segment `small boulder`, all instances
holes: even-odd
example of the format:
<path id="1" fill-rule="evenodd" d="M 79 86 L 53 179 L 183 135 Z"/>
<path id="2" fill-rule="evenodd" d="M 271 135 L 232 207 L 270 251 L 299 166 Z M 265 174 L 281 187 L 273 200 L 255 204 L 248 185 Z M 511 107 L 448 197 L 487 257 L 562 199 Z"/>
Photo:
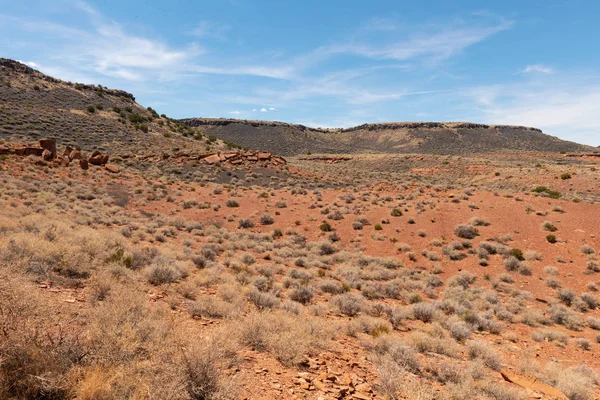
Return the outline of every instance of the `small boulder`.
<path id="1" fill-rule="evenodd" d="M 39 142 L 39 146 L 43 149 L 48 150 L 51 154 L 52 159 L 56 158 L 57 154 L 56 143 L 56 139 L 52 138 L 47 138 L 45 139 L 40 139 Z"/>
<path id="2" fill-rule="evenodd" d="M 84 159 L 80 159 L 79 162 L 80 168 L 83 170 L 88 170 L 89 166 L 88 160 Z"/>
<path id="3" fill-rule="evenodd" d="M 45 149 L 36 147 L 25 147 L 23 150 L 23 155 L 26 156 L 33 155 L 39 157 L 41 157 Z"/>
<path id="4" fill-rule="evenodd" d="M 261 160 L 267 160 L 271 158 L 271 153 L 267 152 L 259 152 L 258 155 L 258 159 Z"/>
<path id="5" fill-rule="evenodd" d="M 51 151 L 47 149 L 44 149 L 41 156 L 44 161 L 52 161 L 54 157 Z"/>
<path id="6" fill-rule="evenodd" d="M 116 173 L 115 174 L 120 172 L 120 168 L 117 166 L 113 164 L 106 164 L 105 167 L 106 170 L 112 173 Z"/>
<path id="7" fill-rule="evenodd" d="M 69 157 L 71 153 L 74 149 L 69 146 L 66 146 L 64 151 L 63 153 L 63 157 L 68 158 L 70 158 Z"/>
<path id="8" fill-rule="evenodd" d="M 209 164 L 214 164 L 220 162 L 221 160 L 218 154 L 214 154 L 204 158 L 204 161 Z"/>
<path id="9" fill-rule="evenodd" d="M 68 156 L 69 160 L 80 160 L 84 158 L 82 153 L 79 150 L 73 149 L 69 154 Z"/>
<path id="10" fill-rule="evenodd" d="M 109 158 L 108 154 L 104 154 L 96 150 L 92 154 L 88 160 L 90 164 L 99 166 L 104 165 L 108 163 Z"/>

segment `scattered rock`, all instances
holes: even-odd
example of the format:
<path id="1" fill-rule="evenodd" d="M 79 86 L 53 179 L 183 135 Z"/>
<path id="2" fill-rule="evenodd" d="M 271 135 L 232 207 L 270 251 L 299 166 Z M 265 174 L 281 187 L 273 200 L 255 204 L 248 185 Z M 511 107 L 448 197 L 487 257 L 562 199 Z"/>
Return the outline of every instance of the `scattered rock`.
<path id="1" fill-rule="evenodd" d="M 558 389 L 539 381 L 538 379 L 533 376 L 506 369 L 502 369 L 500 372 L 503 378 L 507 381 L 528 389 L 539 392 L 556 399 L 563 400 L 568 400 L 568 398 Z"/>
<path id="2" fill-rule="evenodd" d="M 44 161 L 52 161 L 54 157 L 51 151 L 47 149 L 44 149 L 41 156 Z"/>
<path id="3" fill-rule="evenodd" d="M 84 158 L 82 153 L 78 150 L 74 149 L 72 149 L 68 156 L 69 160 L 80 160 Z"/>
<path id="4" fill-rule="evenodd" d="M 79 160 L 80 169 L 84 170 L 88 170 L 89 166 L 89 164 L 87 160 L 85 159 L 83 159 Z"/>
<path id="5" fill-rule="evenodd" d="M 108 163 L 109 158 L 108 154 L 104 154 L 96 150 L 92 154 L 88 160 L 90 164 L 99 166 L 104 165 Z"/>
<path id="6" fill-rule="evenodd" d="M 106 170 L 112 173 L 116 173 L 115 174 L 120 172 L 120 168 L 117 166 L 113 164 L 106 164 L 105 167 Z"/>
<path id="7" fill-rule="evenodd" d="M 56 140 L 55 138 L 48 138 L 44 139 L 40 139 L 39 142 L 39 146 L 43 149 L 48 150 L 51 154 L 52 159 L 56 158 L 57 155 Z"/>

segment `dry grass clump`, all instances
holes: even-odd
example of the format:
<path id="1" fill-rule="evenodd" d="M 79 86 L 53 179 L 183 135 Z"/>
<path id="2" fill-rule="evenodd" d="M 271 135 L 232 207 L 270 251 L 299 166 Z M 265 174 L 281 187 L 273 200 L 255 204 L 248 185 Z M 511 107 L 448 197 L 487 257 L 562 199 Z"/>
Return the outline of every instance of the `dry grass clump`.
<path id="1" fill-rule="evenodd" d="M 457 226 L 456 227 L 454 231 L 454 232 L 458 237 L 466 239 L 473 239 L 479 235 L 478 229 L 473 226 L 474 225 L 461 224 Z"/>
<path id="2" fill-rule="evenodd" d="M 479 341 L 472 341 L 467 344 L 468 355 L 469 359 L 474 360 L 481 360 L 484 364 L 487 367 L 494 370 L 499 370 L 501 366 L 501 358 L 498 352 L 491 348 L 487 342 Z"/>
<path id="3" fill-rule="evenodd" d="M 236 324 L 242 344 L 255 350 L 268 352 L 285 365 L 296 365 L 303 362 L 310 348 L 323 348 L 333 336 L 334 332 L 321 321 L 313 318 L 291 315 L 281 311 L 252 313 Z"/>
<path id="4" fill-rule="evenodd" d="M 342 294 L 333 296 L 330 301 L 334 305 L 338 308 L 341 313 L 351 317 L 356 315 L 360 312 L 362 304 L 364 300 L 363 296 L 353 293 Z"/>
<path id="5" fill-rule="evenodd" d="M 552 342 L 556 342 L 566 346 L 569 340 L 569 336 L 562 332 L 550 330 L 537 330 L 532 333 L 532 339 L 537 342 L 541 342 L 545 341 Z"/>

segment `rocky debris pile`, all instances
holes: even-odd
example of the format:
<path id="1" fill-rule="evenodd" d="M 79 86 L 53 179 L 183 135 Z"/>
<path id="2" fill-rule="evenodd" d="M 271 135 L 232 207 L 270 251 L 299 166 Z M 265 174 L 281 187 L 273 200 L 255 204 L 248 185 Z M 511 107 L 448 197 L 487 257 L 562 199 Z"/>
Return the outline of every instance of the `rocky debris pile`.
<path id="1" fill-rule="evenodd" d="M 340 156 L 315 156 L 313 157 L 306 157 L 300 158 L 300 160 L 309 161 L 321 161 L 330 164 L 338 163 L 352 160 L 352 157 Z"/>
<path id="2" fill-rule="evenodd" d="M 40 139 L 37 145 L 0 145 L 0 155 L 13 155 L 25 157 L 30 156 L 40 157 L 42 164 L 51 162 L 58 166 L 63 166 L 67 167 L 73 162 L 77 162 L 81 169 L 85 170 L 89 169 L 89 165 L 102 166 L 108 171 L 114 173 L 121 172 L 118 166 L 108 163 L 109 159 L 109 155 L 95 150 L 88 159 L 80 150 L 66 146 L 63 152 L 59 156 L 55 138 Z"/>
<path id="3" fill-rule="evenodd" d="M 286 164 L 287 162 L 283 157 L 275 156 L 268 152 L 258 151 L 260 152 L 245 151 L 247 152 L 237 152 L 215 153 L 199 156 L 198 159 L 208 164 L 226 164 L 238 166 L 241 165 L 245 165 L 257 163 L 261 163 L 265 166 L 271 165 L 274 166 L 281 166 Z"/>
<path id="4" fill-rule="evenodd" d="M 161 156 L 154 155 L 138 157 L 145 161 L 159 161 L 163 160 L 186 161 L 199 161 L 211 165 L 224 165 L 240 167 L 257 165 L 265 167 L 278 167 L 286 165 L 287 161 L 283 157 L 274 155 L 268 152 L 260 151 L 231 151 L 233 152 L 197 154 L 178 152 L 174 154 L 164 154 Z M 129 155 L 120 155 L 119 157 L 125 159 L 132 158 Z"/>

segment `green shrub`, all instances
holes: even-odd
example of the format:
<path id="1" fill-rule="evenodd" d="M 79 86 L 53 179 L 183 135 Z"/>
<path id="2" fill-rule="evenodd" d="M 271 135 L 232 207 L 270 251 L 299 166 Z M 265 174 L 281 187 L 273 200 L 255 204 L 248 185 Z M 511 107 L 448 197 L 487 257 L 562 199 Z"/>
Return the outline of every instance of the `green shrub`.
<path id="1" fill-rule="evenodd" d="M 535 193 L 544 194 L 551 198 L 556 199 L 557 199 L 561 197 L 561 193 L 556 191 L 551 190 L 548 188 L 544 186 L 539 186 L 534 189 L 531 191 Z"/>
<path id="2" fill-rule="evenodd" d="M 333 231 L 333 229 L 329 223 L 324 221 L 323 222 L 320 226 L 320 230 L 324 232 L 329 232 Z"/>
<path id="3" fill-rule="evenodd" d="M 549 234 L 551 235 L 547 235 L 546 238 L 548 242 L 553 244 L 557 242 L 557 241 L 556 237 L 557 236 Z"/>
<path id="4" fill-rule="evenodd" d="M 510 250 L 509 255 L 513 256 L 515 258 L 520 261 L 524 261 L 525 260 L 522 249 L 514 248 Z"/>
<path id="5" fill-rule="evenodd" d="M 395 217 L 399 217 L 403 215 L 402 211 L 400 209 L 394 208 L 391 212 L 391 216 Z"/>

